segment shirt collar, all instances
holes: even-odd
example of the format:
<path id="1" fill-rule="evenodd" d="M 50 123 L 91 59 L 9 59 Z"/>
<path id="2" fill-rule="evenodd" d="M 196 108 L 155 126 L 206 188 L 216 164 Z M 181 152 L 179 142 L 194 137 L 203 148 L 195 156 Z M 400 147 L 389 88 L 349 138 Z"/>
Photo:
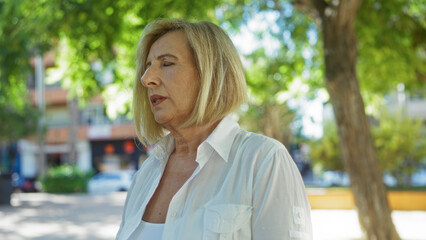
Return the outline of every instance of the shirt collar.
<path id="1" fill-rule="evenodd" d="M 170 133 L 158 141 L 150 152 L 155 158 L 160 160 L 163 166 L 167 163 L 168 158 L 174 149 L 175 148 L 175 144 L 173 136 Z"/>
<path id="2" fill-rule="evenodd" d="M 229 154 L 231 150 L 234 139 L 239 129 L 240 129 L 238 123 L 231 118 L 230 114 L 221 121 L 215 129 L 205 141 L 207 143 L 216 151 L 225 162 L 228 162 Z"/>
<path id="3" fill-rule="evenodd" d="M 227 162 L 231 150 L 232 144 L 239 128 L 238 123 L 231 118 L 230 114 L 223 119 L 221 121 L 215 129 L 209 136 L 200 146 L 198 149 L 204 145 L 205 143 L 210 145 L 213 150 L 217 152 L 224 161 Z M 167 162 L 168 158 L 174 149 L 175 148 L 175 144 L 173 136 L 169 133 L 157 143 L 156 143 L 150 153 L 160 160 L 164 166 Z"/>

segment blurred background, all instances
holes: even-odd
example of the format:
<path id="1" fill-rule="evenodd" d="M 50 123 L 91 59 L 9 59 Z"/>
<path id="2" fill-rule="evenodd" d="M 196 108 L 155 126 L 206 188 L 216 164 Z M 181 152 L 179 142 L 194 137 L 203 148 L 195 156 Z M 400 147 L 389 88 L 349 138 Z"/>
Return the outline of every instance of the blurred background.
<path id="1" fill-rule="evenodd" d="M 94 208 L 111 209 L 107 234 L 76 234 L 69 230 L 67 239 L 113 239 L 120 222 L 121 208 L 133 174 L 148 156 L 150 150 L 139 143 L 132 125 L 131 100 L 135 69 L 135 54 L 137 43 L 145 25 L 157 18 L 184 18 L 190 20 L 209 20 L 219 25 L 230 35 L 240 54 L 245 69 L 250 99 L 233 116 L 244 129 L 273 137 L 286 146 L 299 169 L 306 185 L 313 211 L 314 239 L 369 239 L 358 219 L 358 209 L 347 170 L 352 166 L 341 156 L 350 146 L 341 143 L 338 130 L 343 122 L 336 122 L 333 95 L 326 87 L 334 66 L 325 61 L 328 51 L 324 39 L 339 39 L 338 28 L 333 36 L 323 28 L 327 12 L 340 12 L 341 1 L 231 0 L 192 1 L 188 0 L 131 1 L 58 0 L 0 0 L 0 220 L 0 239 L 58 239 L 56 230 L 30 235 L 34 228 L 18 228 L 18 216 L 26 216 L 28 209 L 40 210 L 34 216 L 48 209 L 63 207 L 69 212 L 59 215 L 53 211 L 50 219 L 42 221 L 48 226 L 52 221 L 67 217 L 77 226 L 79 221 L 93 227 L 102 226 L 103 212 Z M 426 232 L 418 224 L 426 221 L 426 36 L 426 0 L 363 0 L 358 7 L 347 11 L 356 14 L 352 24 L 358 40 L 344 47 L 347 52 L 357 51 L 356 58 L 341 61 L 352 61 L 363 102 L 363 111 L 368 121 L 381 178 L 388 192 L 387 197 L 396 228 L 403 239 L 426 239 Z M 73 218 L 74 212 L 88 213 L 91 208 L 100 218 Z M 322 18 L 310 13 L 317 9 L 313 2 L 323 3 L 325 14 Z M 84 209 L 74 209 L 76 204 Z"/>

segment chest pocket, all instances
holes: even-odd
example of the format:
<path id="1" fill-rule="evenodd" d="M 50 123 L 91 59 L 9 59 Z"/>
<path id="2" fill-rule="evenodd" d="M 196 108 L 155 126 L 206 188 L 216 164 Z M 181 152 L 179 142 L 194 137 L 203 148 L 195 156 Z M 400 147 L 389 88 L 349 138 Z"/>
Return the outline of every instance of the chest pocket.
<path id="1" fill-rule="evenodd" d="M 251 237 L 251 230 L 250 226 L 251 224 L 252 206 L 247 205 L 229 204 L 220 204 L 218 205 L 213 205 L 205 206 L 204 222 L 203 237 L 204 240 L 213 240 L 250 239 Z"/>

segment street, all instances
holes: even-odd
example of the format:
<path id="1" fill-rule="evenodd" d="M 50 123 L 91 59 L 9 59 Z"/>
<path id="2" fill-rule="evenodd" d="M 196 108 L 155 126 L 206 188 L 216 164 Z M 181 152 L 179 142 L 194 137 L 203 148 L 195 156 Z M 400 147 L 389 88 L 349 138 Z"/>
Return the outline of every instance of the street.
<path id="1" fill-rule="evenodd" d="M 121 216 L 126 194 L 122 192 L 105 195 L 67 194 L 28 193 L 14 194 L 12 198 L 12 206 L 0 206 L 0 240 L 22 240 L 26 239 L 51 240 L 91 239 L 89 240 L 113 239 L 118 229 L 121 220 Z M 361 232 L 355 210 L 312 210 L 313 231 L 315 240 L 350 240 L 361 239 Z M 393 211 L 394 222 L 401 237 L 406 240 L 417 240 L 426 239 L 426 211 Z"/>

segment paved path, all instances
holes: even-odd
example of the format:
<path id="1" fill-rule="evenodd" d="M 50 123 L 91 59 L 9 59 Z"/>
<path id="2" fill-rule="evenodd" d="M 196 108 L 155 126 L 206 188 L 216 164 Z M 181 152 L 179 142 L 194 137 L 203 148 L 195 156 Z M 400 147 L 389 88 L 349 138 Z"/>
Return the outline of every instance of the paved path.
<path id="1" fill-rule="evenodd" d="M 363 239 L 361 230 L 359 224 L 357 214 L 355 210 L 312 210 L 312 220 L 314 236 L 314 240 L 359 240 Z M 426 211 L 393 211 L 392 215 L 393 221 L 401 238 L 404 240 L 426 240 Z"/>
<path id="2" fill-rule="evenodd" d="M 106 195 L 94 195 L 94 196 L 82 194 L 72 195 L 58 195 L 39 193 L 27 193 L 13 195 L 12 204 L 16 207 L 10 207 L 0 206 L 0 239 L 7 240 L 35 239 L 40 240 L 97 239 L 113 239 L 118 229 L 121 219 L 121 214 L 125 198 L 125 193 L 117 193 Z"/>
<path id="3" fill-rule="evenodd" d="M 113 239 L 119 226 L 126 193 L 116 193 L 105 195 L 87 195 L 83 194 L 63 195 L 57 195 L 41 193 L 28 193 L 24 194 L 15 194 L 12 199 L 12 206 L 0 206 L 0 240 L 22 240 L 26 239 L 47 240 L 73 240 L 86 239 L 90 240 Z M 361 231 L 358 224 L 356 212 L 352 210 L 312 210 L 312 216 L 314 236 L 314 240 L 350 240 L 361 239 Z M 426 211 L 394 211 L 393 216 L 394 222 L 402 238 L 406 240 L 426 240 Z"/>

